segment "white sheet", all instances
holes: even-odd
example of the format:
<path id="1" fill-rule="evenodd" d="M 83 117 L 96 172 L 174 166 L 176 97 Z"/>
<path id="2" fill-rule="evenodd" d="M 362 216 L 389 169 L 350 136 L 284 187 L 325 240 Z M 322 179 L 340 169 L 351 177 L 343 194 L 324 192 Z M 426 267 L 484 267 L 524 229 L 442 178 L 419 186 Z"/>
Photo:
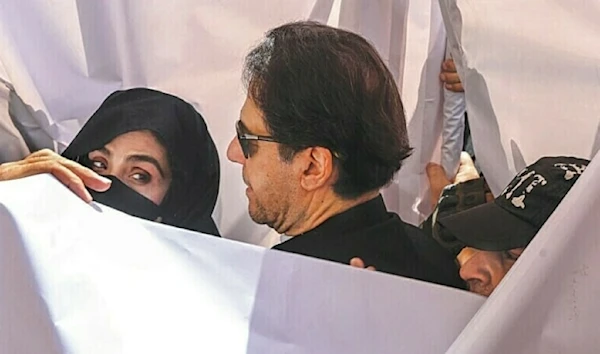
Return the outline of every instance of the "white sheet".
<path id="1" fill-rule="evenodd" d="M 503 281 L 461 334 L 447 353 L 466 354 L 542 353 L 547 354 L 572 353 L 597 353 L 600 346 L 600 308 L 597 303 L 600 290 L 600 239 L 598 233 L 600 226 L 599 212 L 600 208 L 600 155 L 596 156 L 569 193 L 531 243 Z"/>
<path id="2" fill-rule="evenodd" d="M 598 151 L 600 115 L 600 30 L 600 4 L 596 1 L 566 2 L 562 1 L 440 0 L 453 55 L 464 84 L 474 146 L 479 163 L 494 193 L 498 194 L 519 170 L 544 155 L 569 155 L 590 158 Z M 600 190 L 597 182 L 600 177 L 600 162 L 597 156 L 582 177 L 530 245 L 508 275 L 454 343 L 448 353 L 472 354 L 487 353 L 597 353 L 600 347 L 597 296 L 600 291 L 600 275 L 598 271 Z"/>
<path id="3" fill-rule="evenodd" d="M 593 0 L 567 2 L 560 0 L 533 1 L 499 0 L 440 0 L 449 36 L 450 47 L 464 85 L 474 147 L 480 165 L 493 192 L 498 195 L 516 173 L 542 156 L 559 155 L 571 155 L 590 159 L 599 147 L 594 141 L 600 137 L 600 27 L 600 2 Z"/>
<path id="4" fill-rule="evenodd" d="M 483 301 L 480 297 L 463 291 L 290 254 L 181 230 L 134 218 L 99 205 L 87 205 L 50 176 L 43 175 L 9 182 L 0 182 L 0 227 L 2 231 L 0 257 L 0 351 L 4 353 L 227 353 L 441 353 L 449 346 Z"/>

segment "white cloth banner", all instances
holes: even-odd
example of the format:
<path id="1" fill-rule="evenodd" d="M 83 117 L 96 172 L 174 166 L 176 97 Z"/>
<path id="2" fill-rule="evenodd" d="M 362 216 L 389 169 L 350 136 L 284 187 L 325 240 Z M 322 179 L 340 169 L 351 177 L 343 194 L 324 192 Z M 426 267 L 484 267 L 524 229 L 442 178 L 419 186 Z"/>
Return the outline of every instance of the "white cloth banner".
<path id="1" fill-rule="evenodd" d="M 131 217 L 100 205 L 84 203 L 51 176 L 42 175 L 0 184 L 0 353 L 80 353 L 84 354 L 147 353 L 291 353 L 440 353 L 446 350 L 482 303 L 484 298 L 464 291 L 291 254 L 190 232 Z"/>
<path id="2" fill-rule="evenodd" d="M 596 0 L 569 2 L 554 0 L 519 1 L 515 0 L 440 0 L 452 53 L 465 89 L 470 126 L 477 159 L 493 192 L 496 196 L 519 171 L 542 156 L 563 155 L 591 158 L 600 146 L 600 34 L 600 3 Z"/>
<path id="3" fill-rule="evenodd" d="M 600 307 L 597 302 L 600 288 L 600 238 L 598 233 L 600 229 L 600 155 L 597 155 L 563 201 L 533 240 L 505 278 L 464 330 L 448 352 L 452 354 L 476 354 L 535 353 L 552 354 L 569 353 L 586 354 L 598 353 L 600 348 Z"/>
<path id="4" fill-rule="evenodd" d="M 464 85 L 473 141 L 478 161 L 493 191 L 497 195 L 519 170 L 544 155 L 570 155 L 586 158 L 594 156 L 599 146 L 600 100 L 600 10 L 598 0 L 570 2 L 555 0 L 548 1 L 464 0 L 440 0 L 452 53 Z M 458 354 L 551 353 L 598 353 L 600 346 L 600 313 L 596 298 L 600 290 L 600 243 L 598 238 L 600 201 L 600 162 L 597 157 L 592 163 L 524 253 L 508 275 L 461 334 L 448 352 Z"/>

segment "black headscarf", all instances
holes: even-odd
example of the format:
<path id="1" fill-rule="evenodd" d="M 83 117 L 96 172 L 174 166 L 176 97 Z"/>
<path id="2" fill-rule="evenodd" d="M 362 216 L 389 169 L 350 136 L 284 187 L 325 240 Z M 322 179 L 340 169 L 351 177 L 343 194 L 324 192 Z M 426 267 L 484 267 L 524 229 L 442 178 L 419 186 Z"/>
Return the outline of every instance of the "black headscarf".
<path id="1" fill-rule="evenodd" d="M 218 154 L 203 117 L 188 103 L 172 95 L 145 88 L 135 88 L 129 90 L 113 92 L 103 103 L 87 122 L 62 155 L 66 158 L 77 161 L 89 167 L 88 153 L 103 147 L 118 136 L 130 132 L 142 130 L 151 131 L 166 148 L 172 173 L 172 181 L 168 191 L 158 209 L 148 213 L 143 210 L 150 201 L 113 178 L 113 184 L 107 193 L 93 193 L 95 199 L 107 205 L 140 217 L 155 220 L 158 214 L 162 223 L 213 235 L 219 235 L 218 231 L 212 217 L 218 194 L 220 171 Z"/>

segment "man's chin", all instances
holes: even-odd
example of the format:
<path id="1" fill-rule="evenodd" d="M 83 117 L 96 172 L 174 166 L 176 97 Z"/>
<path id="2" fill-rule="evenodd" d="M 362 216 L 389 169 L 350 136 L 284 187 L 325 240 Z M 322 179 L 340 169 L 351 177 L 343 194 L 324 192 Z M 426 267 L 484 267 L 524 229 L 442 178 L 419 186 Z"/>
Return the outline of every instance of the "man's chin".
<path id="1" fill-rule="evenodd" d="M 249 199 L 248 204 L 248 212 L 250 217 L 255 223 L 260 224 L 264 224 L 265 222 L 264 213 L 260 212 L 256 206 L 254 205 L 253 201 Z"/>
<path id="2" fill-rule="evenodd" d="M 249 202 L 248 210 L 250 218 L 257 224 L 262 225 L 266 225 L 273 228 L 273 224 L 270 218 L 268 218 L 265 212 L 265 211 L 260 208 L 256 207 L 253 207 L 252 202 Z"/>

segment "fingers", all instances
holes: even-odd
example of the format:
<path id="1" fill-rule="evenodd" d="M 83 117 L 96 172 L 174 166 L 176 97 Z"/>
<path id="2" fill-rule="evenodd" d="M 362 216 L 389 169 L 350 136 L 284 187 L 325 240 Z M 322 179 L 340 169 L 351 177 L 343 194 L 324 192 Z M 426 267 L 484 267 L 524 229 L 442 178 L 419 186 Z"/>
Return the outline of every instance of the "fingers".
<path id="1" fill-rule="evenodd" d="M 51 173 L 62 183 L 72 190 L 76 194 L 86 202 L 90 202 L 92 198 L 79 177 L 69 170 L 69 169 L 53 160 L 42 160 L 34 158 L 28 161 L 24 160 L 12 163 L 0 165 L 0 180 L 10 180 L 28 177 L 36 174 Z"/>
<path id="2" fill-rule="evenodd" d="M 464 88 L 461 81 L 459 76 L 456 70 L 456 67 L 452 59 L 448 59 L 443 62 L 442 67 L 442 72 L 440 75 L 440 80 L 444 83 L 444 87 L 448 90 L 455 92 L 464 92 Z"/>
<path id="3" fill-rule="evenodd" d="M 449 85 L 460 84 L 461 82 L 460 78 L 457 73 L 453 73 L 443 72 L 440 75 L 440 80 L 444 82 L 447 86 Z"/>
<path id="4" fill-rule="evenodd" d="M 27 177 L 36 174 L 51 173 L 62 183 L 70 189 L 77 195 L 86 202 L 90 202 L 92 198 L 86 187 L 100 192 L 108 190 L 112 181 L 99 175 L 93 171 L 73 161 L 66 159 L 50 150 L 45 149 L 33 153 L 23 160 L 15 162 L 0 165 L 0 180 L 7 180 Z"/>
<path id="5" fill-rule="evenodd" d="M 432 206 L 435 207 L 442 192 L 445 187 L 453 183 L 447 177 L 444 169 L 441 165 L 434 163 L 429 163 L 426 167 L 426 174 L 427 174 L 430 186 L 430 201 Z"/>
<path id="6" fill-rule="evenodd" d="M 426 165 L 426 171 L 427 175 L 430 180 L 434 179 L 435 180 L 442 180 L 443 177 L 446 181 L 447 179 L 446 174 L 444 169 L 441 165 L 436 163 L 431 162 Z"/>
<path id="7" fill-rule="evenodd" d="M 464 88 L 461 82 L 457 83 L 451 84 L 445 84 L 444 87 L 448 90 L 454 92 L 464 92 Z"/>
<path id="8" fill-rule="evenodd" d="M 350 260 L 350 264 L 352 267 L 361 268 L 365 268 L 365 265 L 362 259 L 357 257 L 355 257 Z"/>
<path id="9" fill-rule="evenodd" d="M 444 87 L 449 90 L 455 92 L 464 92 L 464 88 L 458 74 L 454 73 L 441 73 L 440 76 L 440 80 L 444 83 Z"/>
<path id="10" fill-rule="evenodd" d="M 60 164 L 52 164 L 49 168 L 49 172 L 53 174 L 58 180 L 66 186 L 78 196 L 86 202 L 88 203 L 92 201 L 92 197 L 87 190 L 83 181 L 80 177 L 68 168 Z"/>
<path id="11" fill-rule="evenodd" d="M 103 192 L 109 189 L 111 184 L 111 180 L 107 178 L 101 176 L 90 169 L 83 166 L 76 162 L 64 159 L 60 163 L 70 170 L 74 174 L 83 182 L 83 184 L 91 189 L 99 192 Z"/>
<path id="12" fill-rule="evenodd" d="M 350 264 L 352 267 L 364 269 L 372 271 L 376 271 L 376 267 L 372 266 L 365 267 L 365 263 L 364 262 L 361 258 L 355 257 L 350 260 Z"/>
<path id="13" fill-rule="evenodd" d="M 453 59 L 447 59 L 443 61 L 442 65 L 442 69 L 443 71 L 452 72 L 456 72 L 456 67 L 454 62 Z"/>
<path id="14" fill-rule="evenodd" d="M 83 166 L 78 163 L 65 158 L 48 149 L 42 149 L 28 156 L 24 161 L 29 163 L 32 162 L 51 162 L 50 165 L 41 165 L 49 170 L 37 170 L 36 173 L 50 173 L 55 174 L 54 171 L 60 175 L 54 175 L 62 182 L 70 182 L 75 189 L 74 192 L 81 196 L 82 191 L 79 187 L 82 183 L 91 189 L 100 192 L 104 192 L 110 188 L 111 181 L 99 175 L 90 169 Z M 62 165 L 72 172 L 67 174 L 63 169 L 54 166 L 54 164 Z M 78 177 L 78 181 L 73 181 L 74 175 Z M 85 197 L 89 195 L 86 190 Z"/>
<path id="15" fill-rule="evenodd" d="M 28 155 L 24 160 L 34 160 L 41 159 L 56 158 L 61 156 L 57 154 L 53 151 L 49 149 L 42 149 Z"/>
<path id="16" fill-rule="evenodd" d="M 426 172 L 431 187 L 432 186 L 440 187 L 440 191 L 446 186 L 452 183 L 452 181 L 448 179 L 445 171 L 443 167 L 439 164 L 429 162 L 426 167 Z"/>

